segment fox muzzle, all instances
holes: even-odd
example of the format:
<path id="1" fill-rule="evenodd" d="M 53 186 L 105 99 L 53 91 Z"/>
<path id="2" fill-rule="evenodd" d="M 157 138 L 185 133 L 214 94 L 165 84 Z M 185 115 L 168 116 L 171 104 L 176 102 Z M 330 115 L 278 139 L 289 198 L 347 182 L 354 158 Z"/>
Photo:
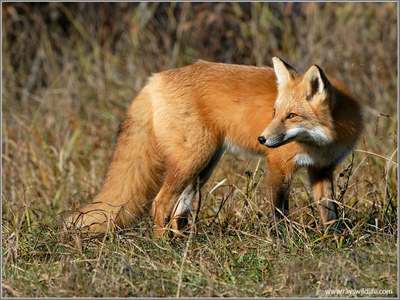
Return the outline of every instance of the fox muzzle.
<path id="1" fill-rule="evenodd" d="M 282 133 L 277 135 L 271 136 L 268 138 L 267 139 L 265 145 L 268 147 L 273 148 L 278 147 L 285 143 L 286 143 L 285 134 Z"/>
<path id="2" fill-rule="evenodd" d="M 258 139 L 259 143 L 266 146 L 271 148 L 275 148 L 287 143 L 290 140 L 286 138 L 285 134 L 281 133 L 281 134 L 271 136 L 267 138 L 264 136 L 259 136 Z"/>

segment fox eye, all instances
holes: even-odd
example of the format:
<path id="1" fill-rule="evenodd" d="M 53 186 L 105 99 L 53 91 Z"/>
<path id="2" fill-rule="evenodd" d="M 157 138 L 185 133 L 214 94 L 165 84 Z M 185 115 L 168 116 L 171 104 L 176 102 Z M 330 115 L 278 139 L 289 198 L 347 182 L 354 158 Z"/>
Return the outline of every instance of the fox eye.
<path id="1" fill-rule="evenodd" d="M 291 119 L 297 116 L 297 114 L 293 113 L 289 113 L 286 118 L 289 119 Z"/>
<path id="2" fill-rule="evenodd" d="M 275 115 L 276 110 L 274 108 L 273 111 L 272 116 L 274 119 Z"/>

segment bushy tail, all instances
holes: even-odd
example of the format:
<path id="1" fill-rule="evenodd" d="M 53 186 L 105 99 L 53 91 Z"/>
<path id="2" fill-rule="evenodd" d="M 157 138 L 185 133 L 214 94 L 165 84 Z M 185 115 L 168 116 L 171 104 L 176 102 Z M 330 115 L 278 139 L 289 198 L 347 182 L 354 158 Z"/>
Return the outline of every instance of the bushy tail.
<path id="1" fill-rule="evenodd" d="M 121 126 L 115 151 L 104 183 L 100 192 L 91 203 L 83 207 L 70 220 L 75 226 L 88 228 L 93 231 L 105 231 L 109 225 L 116 225 L 120 227 L 127 227 L 144 212 L 159 191 L 164 171 L 160 156 L 154 136 L 152 121 L 152 114 L 151 103 L 145 90 L 142 91 L 133 102 L 128 112 L 128 116 Z"/>

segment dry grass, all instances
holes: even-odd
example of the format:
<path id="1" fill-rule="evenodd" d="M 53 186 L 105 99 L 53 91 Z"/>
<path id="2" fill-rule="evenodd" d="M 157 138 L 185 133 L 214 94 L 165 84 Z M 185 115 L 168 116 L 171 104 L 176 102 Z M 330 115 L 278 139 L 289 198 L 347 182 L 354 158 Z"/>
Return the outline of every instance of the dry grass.
<path id="1" fill-rule="evenodd" d="M 3 41 L 2 212 L 3 296 L 59 296 L 324 296 L 327 289 L 359 289 L 366 288 L 389 289 L 397 296 L 397 196 L 396 41 L 396 7 L 395 3 L 291 4 L 263 3 L 243 4 L 215 3 L 67 4 L 3 4 Z M 152 72 L 189 63 L 199 58 L 244 64 L 269 65 L 272 55 L 281 56 L 302 70 L 313 63 L 318 63 L 331 74 L 347 82 L 353 93 L 362 100 L 366 109 L 366 130 L 355 151 L 336 171 L 336 191 L 341 200 L 340 211 L 346 229 L 339 233 L 323 232 L 316 227 L 315 205 L 310 201 L 306 178 L 302 172 L 297 176 L 291 196 L 291 220 L 272 225 L 268 217 L 269 208 L 263 197 L 263 164 L 257 160 L 226 155 L 202 193 L 202 205 L 194 233 L 188 239 L 155 240 L 150 237 L 151 221 L 147 216 L 132 229 L 100 239 L 64 232 L 60 227 L 63 214 L 91 199 L 99 189 L 111 155 L 117 129 L 129 102 Z"/>

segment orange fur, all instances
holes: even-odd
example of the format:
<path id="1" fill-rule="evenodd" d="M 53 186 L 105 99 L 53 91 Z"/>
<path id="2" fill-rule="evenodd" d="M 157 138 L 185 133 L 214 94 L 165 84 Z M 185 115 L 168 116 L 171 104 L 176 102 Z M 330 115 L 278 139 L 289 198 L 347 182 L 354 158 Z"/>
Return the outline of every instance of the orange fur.
<path id="1" fill-rule="evenodd" d="M 109 224 L 125 227 L 132 223 L 151 203 L 156 235 L 162 235 L 169 220 L 177 217 L 186 216 L 189 210 L 188 205 L 198 189 L 206 182 L 221 155 L 225 149 L 238 148 L 257 154 L 266 156 L 267 166 L 266 182 L 268 189 L 268 197 L 282 213 L 286 213 L 288 208 L 287 198 L 292 175 L 297 168 L 295 158 L 300 154 L 314 153 L 314 145 L 295 141 L 273 148 L 266 147 L 257 140 L 260 135 L 269 135 L 286 129 L 286 121 L 282 119 L 289 108 L 308 113 L 307 126 L 322 126 L 335 144 L 351 148 L 361 129 L 361 120 L 358 103 L 341 90 L 329 86 L 329 97 L 335 97 L 335 105 L 332 109 L 320 95 L 314 95 L 312 101 L 305 100 L 308 92 L 307 75 L 301 76 L 290 70 L 286 83 L 277 85 L 277 66 L 264 68 L 199 61 L 192 65 L 166 71 L 153 75 L 129 108 L 104 185 L 95 200 L 70 218 L 70 222 L 97 231 L 104 231 Z M 318 187 L 325 182 L 325 177 L 318 175 L 327 167 L 333 167 L 339 160 L 334 159 L 326 165 L 313 165 L 311 175 L 317 201 L 325 201 L 326 189 Z M 324 223 L 335 217 L 322 211 Z M 274 100 L 284 97 L 281 101 L 284 105 L 278 107 Z M 177 230 L 182 229 L 176 221 L 172 226 Z M 306 120 L 296 120 L 302 124 Z M 273 119 L 274 108 L 276 113 Z"/>

